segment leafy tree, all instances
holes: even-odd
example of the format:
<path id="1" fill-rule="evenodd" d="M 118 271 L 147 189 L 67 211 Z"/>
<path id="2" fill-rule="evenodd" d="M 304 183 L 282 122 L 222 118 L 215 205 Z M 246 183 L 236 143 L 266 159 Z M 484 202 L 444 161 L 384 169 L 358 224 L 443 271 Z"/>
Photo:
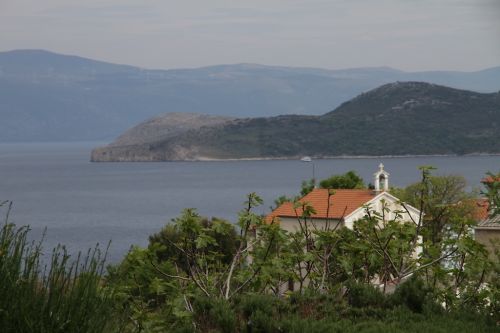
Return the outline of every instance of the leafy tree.
<path id="1" fill-rule="evenodd" d="M 326 179 L 320 181 L 320 188 L 339 189 L 360 189 L 366 187 L 363 180 L 355 171 L 351 170 L 341 175 L 334 175 Z"/>
<path id="2" fill-rule="evenodd" d="M 454 175 L 436 176 L 431 174 L 432 168 L 423 167 L 422 172 L 422 181 L 407 186 L 404 190 L 394 190 L 393 193 L 403 201 L 419 209 L 424 213 L 423 217 L 424 236 L 433 244 L 437 244 L 441 242 L 444 235 L 447 231 L 447 227 L 453 224 L 455 216 L 467 216 L 472 218 L 474 213 L 475 208 L 472 195 L 466 193 L 466 180 L 461 176 Z"/>
<path id="3" fill-rule="evenodd" d="M 285 195 L 282 195 L 273 201 L 274 205 L 270 207 L 270 209 L 271 211 L 277 208 L 282 205 L 282 204 L 286 202 L 290 202 L 294 201 L 294 198 L 291 198 Z"/>
<path id="4" fill-rule="evenodd" d="M 164 273 L 175 274 L 174 261 L 165 261 L 159 262 L 152 247 L 142 248 L 133 246 L 120 264 L 108 267 L 108 274 L 106 278 L 106 284 L 112 287 L 116 294 L 117 302 L 117 310 L 128 318 L 124 325 L 123 331 L 131 331 L 135 332 L 148 331 L 155 329 L 165 329 L 171 325 L 171 321 L 175 321 L 175 313 L 185 313 L 185 308 L 178 291 L 182 287 L 178 281 L 170 279 L 165 279 Z"/>
<path id="5" fill-rule="evenodd" d="M 305 181 L 304 180 L 301 184 L 301 188 L 300 195 L 303 196 L 304 196 L 311 192 L 315 188 L 316 184 L 316 181 L 313 177 L 312 179 Z"/>
<path id="6" fill-rule="evenodd" d="M 149 237 L 149 246 L 154 252 L 159 262 L 170 261 L 175 261 L 179 267 L 186 271 L 188 270 L 187 263 L 184 256 L 178 250 L 176 243 L 182 242 L 195 241 L 197 236 L 203 231 L 210 241 L 205 248 L 206 252 L 216 253 L 221 256 L 222 262 L 226 264 L 230 262 L 239 242 L 236 230 L 228 221 L 214 217 L 210 219 L 200 216 L 192 209 L 183 210 L 182 216 L 173 220 L 173 223 L 167 225 L 158 233 L 154 234 Z M 190 221 L 190 228 L 182 227 L 182 219 Z M 204 240 L 198 239 L 198 243 Z"/>
<path id="7" fill-rule="evenodd" d="M 476 223 L 475 216 L 476 205 L 473 195 L 465 192 L 466 183 L 462 176 L 432 176 L 430 167 L 422 167 L 422 179 L 420 183 L 411 185 L 398 193 L 402 199 L 418 207 L 425 214 L 420 217 L 422 227 L 417 227 L 418 234 L 422 236 L 422 252 L 419 262 L 419 273 L 424 275 L 426 283 L 448 307 L 472 306 L 485 301 L 485 294 L 478 291 L 492 269 L 485 248 L 474 240 L 473 230 Z"/>
<path id="8" fill-rule="evenodd" d="M 239 229 L 239 234 L 235 237 L 235 226 L 223 220 L 214 219 L 207 225 L 194 209 L 185 209 L 181 216 L 173 220 L 173 231 L 167 228 L 174 237 L 166 237 L 160 238 L 171 246 L 170 250 L 164 253 L 169 253 L 176 269 L 176 273 L 161 272 L 167 278 L 177 280 L 185 286 L 184 294 L 188 304 L 189 292 L 195 291 L 209 297 L 228 299 L 241 292 L 248 287 L 261 271 L 261 267 L 255 267 L 252 272 L 247 269 L 248 262 L 255 258 L 250 256 L 253 252 L 258 251 L 263 242 L 256 240 L 253 236 L 257 227 L 264 224 L 262 217 L 251 212 L 254 207 L 261 204 L 262 200 L 255 194 L 250 193 L 245 203 L 246 208 L 240 212 L 237 225 Z M 264 252 L 264 256 L 268 255 L 270 250 Z M 227 238 L 235 239 L 228 242 Z M 193 306 L 187 305 L 188 310 Z M 158 240 L 156 236 L 151 240 Z M 274 241 L 271 237 L 270 242 Z"/>

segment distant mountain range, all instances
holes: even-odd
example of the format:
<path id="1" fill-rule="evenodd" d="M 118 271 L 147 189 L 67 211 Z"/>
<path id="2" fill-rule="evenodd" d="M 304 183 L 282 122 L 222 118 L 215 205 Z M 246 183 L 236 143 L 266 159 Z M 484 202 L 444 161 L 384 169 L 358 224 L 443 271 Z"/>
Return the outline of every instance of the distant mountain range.
<path id="1" fill-rule="evenodd" d="M 500 90 L 500 66 L 471 73 L 443 71 L 410 73 L 388 68 L 365 68 L 341 70 L 278 67 L 249 64 L 225 65 L 191 69 L 159 70 L 148 70 L 130 66 L 112 64 L 73 56 L 62 55 L 40 50 L 18 50 L 0 53 L 0 142 L 27 141 L 53 141 L 110 140 L 129 128 L 142 121 L 165 112 L 198 113 L 236 117 L 257 117 L 293 114 L 318 115 L 332 109 L 359 94 L 389 82 L 417 80 L 482 92 L 495 92 Z"/>
<path id="2" fill-rule="evenodd" d="M 421 82 L 401 82 L 384 85 L 344 103 L 333 111 L 320 116 L 300 115 L 285 115 L 276 117 L 224 120 L 204 126 L 197 118 L 196 126 L 187 126 L 197 117 L 180 119 L 180 123 L 185 123 L 184 130 L 160 139 L 142 140 L 142 136 L 132 133 L 148 132 L 149 122 L 144 123 L 129 131 L 127 144 L 116 143 L 109 146 L 94 149 L 91 159 L 95 161 L 150 161 L 261 158 L 296 158 L 307 155 L 316 158 L 336 156 L 347 156 L 461 154 L 500 153 L 500 92 L 486 94 L 462 90 Z M 170 115 L 165 115 L 164 119 L 167 124 Z"/>

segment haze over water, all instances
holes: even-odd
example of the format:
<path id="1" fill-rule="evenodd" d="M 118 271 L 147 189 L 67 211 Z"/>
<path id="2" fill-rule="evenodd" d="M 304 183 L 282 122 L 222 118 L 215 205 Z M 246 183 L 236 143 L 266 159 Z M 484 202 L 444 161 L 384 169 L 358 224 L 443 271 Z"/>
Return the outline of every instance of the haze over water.
<path id="1" fill-rule="evenodd" d="M 46 253 L 58 243 L 65 244 L 71 252 L 83 251 L 99 242 L 103 247 L 112 240 L 108 257 L 111 262 L 119 261 L 132 244 L 145 246 L 149 235 L 160 230 L 163 225 L 180 214 L 183 208 L 196 207 L 201 215 L 222 217 L 235 221 L 247 193 L 255 192 L 263 198 L 265 203 L 255 211 L 263 214 L 267 213 L 275 198 L 283 194 L 295 195 L 299 192 L 301 181 L 313 177 L 313 167 L 316 178 L 321 178 L 355 169 L 368 183 L 381 161 L 390 175 L 390 185 L 404 186 L 419 180 L 418 166 L 429 165 L 437 167 L 436 174 L 459 174 L 466 178 L 470 187 L 479 187 L 480 180 L 486 171 L 498 172 L 500 168 L 500 156 L 377 158 L 359 158 L 318 160 L 308 163 L 292 160 L 203 162 L 125 163 L 89 163 L 90 149 L 102 143 L 81 143 L 0 144 L 0 200 L 13 200 L 14 206 L 10 221 L 20 225 L 31 224 L 33 238 L 38 239 L 47 227 L 44 245 Z"/>

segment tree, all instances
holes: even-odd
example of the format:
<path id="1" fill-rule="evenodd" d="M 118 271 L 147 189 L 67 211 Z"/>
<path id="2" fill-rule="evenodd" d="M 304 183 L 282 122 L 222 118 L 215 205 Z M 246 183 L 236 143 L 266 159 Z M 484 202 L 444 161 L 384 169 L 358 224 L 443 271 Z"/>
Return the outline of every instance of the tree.
<path id="1" fill-rule="evenodd" d="M 473 231 L 476 224 L 475 215 L 476 208 L 474 196 L 465 191 L 466 183 L 463 177 L 451 175 L 445 176 L 432 176 L 431 171 L 435 168 L 427 167 L 421 167 L 422 173 L 422 181 L 409 186 L 403 190 L 397 191 L 401 199 L 419 208 L 425 214 L 420 217 L 417 227 L 417 232 L 422 238 L 422 253 L 418 262 L 419 266 L 418 272 L 424 275 L 426 283 L 447 306 L 460 306 L 477 302 L 480 298 L 484 299 L 484 293 L 478 292 L 492 268 L 484 247 L 475 241 Z"/>
<path id="2" fill-rule="evenodd" d="M 363 257 L 358 259 L 362 265 L 365 277 L 361 282 L 366 283 L 371 283 L 375 277 L 383 286 L 384 293 L 389 282 L 397 285 L 406 278 L 414 274 L 419 268 L 417 253 L 421 247 L 419 230 L 422 222 L 416 221 L 410 221 L 403 219 L 405 211 L 391 211 L 386 203 L 382 202 L 383 207 L 381 213 L 375 211 L 369 206 L 365 207 L 365 217 L 355 222 L 353 230 L 355 237 L 355 241 L 348 246 L 349 253 L 346 255 L 359 254 Z"/>
<path id="3" fill-rule="evenodd" d="M 237 235 L 235 226 L 226 221 L 217 219 L 207 222 L 198 215 L 194 209 L 185 209 L 179 218 L 174 219 L 172 228 L 165 228 L 170 233 L 163 233 L 164 237 L 159 238 L 154 236 L 153 241 L 160 239 L 169 246 L 166 252 L 177 273 L 173 274 L 156 269 L 166 278 L 179 281 L 183 287 L 186 298 L 186 309 L 192 308 L 187 295 L 195 290 L 207 297 L 214 297 L 228 300 L 248 287 L 261 271 L 261 267 L 257 265 L 249 267 L 248 263 L 256 259 L 252 254 L 259 251 L 261 245 L 269 249 L 264 252 L 264 263 L 274 238 L 269 239 L 269 244 L 262 242 L 262 238 L 253 237 L 257 229 L 265 224 L 262 217 L 251 211 L 263 201 L 254 193 L 250 193 L 245 204 L 246 208 L 240 212 L 237 226 L 239 230 Z M 228 241 L 228 237 L 234 239 Z"/>
<path id="4" fill-rule="evenodd" d="M 426 167 L 422 167 L 422 181 L 407 186 L 404 190 L 394 190 L 393 193 L 403 201 L 419 209 L 424 213 L 423 218 L 424 237 L 433 244 L 437 244 L 441 242 L 444 234 L 449 226 L 455 221 L 455 216 L 466 216 L 472 219 L 475 209 L 473 196 L 465 191 L 467 185 L 464 177 L 455 175 L 434 176 L 430 173 L 434 168 Z"/>
<path id="5" fill-rule="evenodd" d="M 198 215 L 195 210 L 188 209 L 183 211 L 182 216 L 173 220 L 173 223 L 167 225 L 158 233 L 153 234 L 149 238 L 149 248 L 155 252 L 156 257 L 159 262 L 169 261 L 176 262 L 182 270 L 188 271 L 187 264 L 184 257 L 174 245 L 182 240 L 189 241 L 195 241 L 202 230 L 213 241 L 204 248 L 206 252 L 218 253 L 221 257 L 221 261 L 226 264 L 230 262 L 239 242 L 236 231 L 228 221 L 214 217 L 210 219 Z M 188 229 L 181 227 L 181 219 L 186 219 L 190 221 L 190 228 Z M 220 233 L 222 228 L 227 232 Z"/>
<path id="6" fill-rule="evenodd" d="M 302 181 L 301 186 L 300 196 L 304 196 L 311 192 L 315 188 L 316 184 L 316 180 L 313 178 L 311 179 L 306 181 Z"/>
<path id="7" fill-rule="evenodd" d="M 352 170 L 340 175 L 334 175 L 324 180 L 320 181 L 320 188 L 337 189 L 357 189 L 366 188 L 362 178 L 354 171 Z"/>

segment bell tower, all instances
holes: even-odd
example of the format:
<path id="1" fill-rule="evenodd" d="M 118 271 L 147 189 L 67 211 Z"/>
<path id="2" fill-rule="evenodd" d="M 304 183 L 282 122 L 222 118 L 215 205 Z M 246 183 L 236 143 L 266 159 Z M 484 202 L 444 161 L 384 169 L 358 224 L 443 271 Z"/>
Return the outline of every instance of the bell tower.
<path id="1" fill-rule="evenodd" d="M 375 191 L 377 192 L 384 191 L 388 191 L 389 187 L 389 176 L 390 174 L 384 170 L 384 164 L 380 163 L 378 171 L 374 173 L 374 181 Z"/>

